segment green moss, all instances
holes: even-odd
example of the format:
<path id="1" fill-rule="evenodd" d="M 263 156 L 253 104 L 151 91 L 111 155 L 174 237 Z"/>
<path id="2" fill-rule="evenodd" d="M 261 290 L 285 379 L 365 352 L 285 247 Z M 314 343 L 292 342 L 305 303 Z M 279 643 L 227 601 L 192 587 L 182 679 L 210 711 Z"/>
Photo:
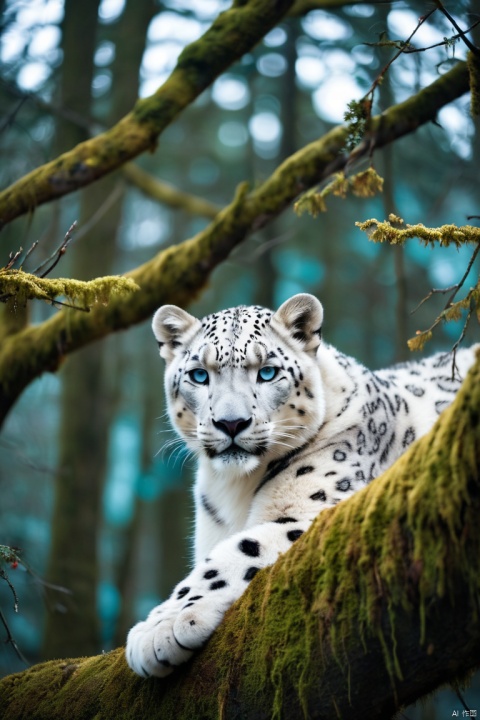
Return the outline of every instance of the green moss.
<path id="1" fill-rule="evenodd" d="M 373 242 L 396 244 L 402 245 L 409 239 L 418 238 L 426 246 L 433 247 L 438 244 L 442 247 L 453 245 L 458 248 L 465 244 L 478 244 L 480 240 L 480 228 L 468 225 L 459 227 L 450 223 L 437 228 L 429 228 L 420 223 L 411 225 L 407 224 L 403 228 L 404 220 L 391 214 L 388 221 L 379 221 L 374 218 L 363 222 L 355 222 L 356 226 L 366 233 Z"/>
<path id="2" fill-rule="evenodd" d="M 348 192 L 352 192 L 355 196 L 365 198 L 372 197 L 383 190 L 383 180 L 376 172 L 372 166 L 365 171 L 353 175 L 347 178 L 343 172 L 335 173 L 332 179 L 326 186 L 321 189 L 317 187 L 312 189 L 301 195 L 301 196 L 294 205 L 295 212 L 300 215 L 307 210 L 314 218 L 321 212 L 327 212 L 327 206 L 325 200 L 329 195 L 333 195 L 345 199 Z"/>
<path id="3" fill-rule="evenodd" d="M 77 303 L 78 309 L 87 310 L 97 303 L 107 304 L 112 295 L 126 295 L 139 288 L 131 278 L 116 276 L 106 276 L 89 281 L 81 281 L 73 279 L 55 278 L 44 278 L 16 269 L 0 269 L 0 296 L 14 297 L 20 305 L 24 305 L 27 300 L 40 299 L 54 304 L 61 297 L 66 297 L 69 301 Z"/>
<path id="4" fill-rule="evenodd" d="M 453 603 L 458 594 L 458 577 L 467 577 L 472 616 L 476 616 L 480 589 L 479 554 L 472 564 L 472 557 L 480 551 L 478 536 L 470 548 L 465 541 L 465 528 L 472 528 L 476 513 L 471 500 L 471 479 L 476 478 L 478 491 L 478 471 L 480 455 L 480 431 L 477 420 L 480 403 L 479 367 L 474 375 L 469 377 L 455 408 L 443 414 L 431 437 L 416 444 L 392 469 L 347 502 L 321 514 L 310 531 L 275 566 L 255 578 L 235 617 L 238 636 L 247 627 L 250 613 L 260 619 L 261 637 L 246 636 L 247 646 L 255 649 L 242 688 L 258 703 L 259 688 L 272 685 L 274 689 L 273 717 L 282 717 L 285 691 L 293 679 L 300 705 L 305 709 L 309 692 L 333 658 L 348 681 L 350 674 L 348 655 L 350 647 L 360 637 L 365 647 L 376 637 L 383 649 L 385 665 L 393 683 L 404 676 L 397 653 L 397 642 L 403 628 L 396 625 L 398 608 L 418 613 L 421 625 L 420 644 L 425 643 L 428 608 L 434 599 L 448 596 Z M 382 606 L 386 606 L 390 623 L 388 637 L 380 620 Z M 226 655 L 228 639 L 224 634 L 222 653 Z M 241 642 L 237 661 L 241 662 L 243 647 Z"/>

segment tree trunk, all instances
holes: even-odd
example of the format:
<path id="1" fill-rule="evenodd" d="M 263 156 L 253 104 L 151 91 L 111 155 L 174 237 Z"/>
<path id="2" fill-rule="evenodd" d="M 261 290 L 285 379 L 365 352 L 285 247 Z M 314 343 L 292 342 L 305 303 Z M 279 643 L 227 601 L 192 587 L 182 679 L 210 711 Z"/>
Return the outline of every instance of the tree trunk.
<path id="1" fill-rule="evenodd" d="M 46 574 L 49 581 L 68 590 L 73 594 L 57 596 L 46 618 L 42 655 L 48 658 L 62 656 L 69 643 L 77 654 L 92 654 L 98 647 L 98 623 L 96 609 L 96 565 L 90 561 L 96 552 L 96 534 L 90 530 L 97 522 L 97 513 L 91 503 L 92 485 L 90 455 L 84 448 L 96 447 L 95 427 L 89 423 L 84 425 L 83 417 L 91 418 L 94 414 L 95 399 L 101 392 L 98 382 L 88 363 L 84 363 L 84 374 L 77 377 L 80 354 L 64 367 L 62 388 L 59 463 L 55 479 L 55 495 L 52 523 L 52 537 Z M 62 50 L 64 59 L 60 87 L 60 103 L 73 112 L 90 114 L 98 10 L 99 0 L 90 0 L 81 4 L 73 0 L 66 0 L 62 30 Z M 63 119 L 58 119 L 55 143 L 58 153 L 85 140 L 86 131 Z M 89 390 L 78 391 L 82 378 L 88 375 Z M 78 43 L 78 32 L 86 41 Z M 83 452 L 80 458 L 77 453 L 81 447 Z"/>
<path id="2" fill-rule="evenodd" d="M 0 718 L 15 720 L 26 717 L 38 720 L 78 720 L 177 719 L 269 720 L 277 718 L 321 720 L 334 717 L 361 720 L 386 720 L 399 709 L 445 683 L 462 680 L 477 665 L 480 652 L 480 422 L 480 357 L 467 377 L 452 406 L 444 412 L 431 432 L 416 443 L 385 473 L 349 499 L 320 514 L 312 526 L 274 566 L 259 572 L 201 654 L 168 680 L 142 680 L 128 670 L 122 649 L 97 657 L 47 663 L 2 680 Z"/>
<path id="3" fill-rule="evenodd" d="M 68 652 L 91 654 L 98 651 L 100 646 L 96 595 L 99 572 L 97 560 L 98 536 L 101 520 L 101 501 L 107 458 L 109 429 L 114 413 L 114 400 L 106 394 L 109 348 L 104 345 L 94 345 L 69 359 L 63 371 L 62 401 L 59 469 L 56 478 L 56 494 L 52 525 L 52 539 L 47 576 L 50 581 L 72 591 L 47 616 L 43 653 L 48 658 L 61 656 Z M 119 178 L 113 175 L 86 189 L 82 193 L 81 226 L 86 226 L 104 205 L 109 205 L 81 242 L 74 246 L 72 258 L 76 276 L 83 279 L 95 274 L 106 275 L 113 273 L 116 253 L 116 234 L 121 219 L 124 190 L 121 186 L 114 203 L 109 202 L 118 189 Z M 118 38 L 113 74 L 110 123 L 126 112 L 136 99 L 138 90 L 138 76 L 148 25 L 154 13 L 154 3 L 142 3 L 140 7 L 131 0 L 127 4 L 118 27 Z M 86 46 L 89 56 L 70 54 L 70 46 L 76 51 L 85 44 L 76 42 L 64 47 L 64 67 L 79 76 L 83 64 L 93 64 L 94 44 Z M 86 5 L 75 2 L 66 5 L 66 25 L 74 27 L 79 19 L 75 14 L 85 14 Z M 88 36 L 95 37 L 98 0 L 93 0 Z M 89 107 L 91 74 L 84 86 L 83 107 Z M 77 95 L 73 104 L 74 110 L 81 100 Z M 68 75 L 63 84 L 70 88 Z"/>

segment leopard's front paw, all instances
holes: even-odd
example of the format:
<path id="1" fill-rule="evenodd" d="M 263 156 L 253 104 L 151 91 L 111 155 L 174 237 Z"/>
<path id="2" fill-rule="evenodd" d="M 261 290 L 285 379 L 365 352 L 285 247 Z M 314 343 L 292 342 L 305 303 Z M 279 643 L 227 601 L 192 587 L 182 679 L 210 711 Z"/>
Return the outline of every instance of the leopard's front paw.
<path id="1" fill-rule="evenodd" d="M 235 598 L 225 591 L 212 598 L 192 593 L 180 604 L 169 601 L 154 609 L 146 620 L 135 625 L 129 633 L 127 640 L 126 653 L 127 661 L 132 670 L 143 677 L 151 676 L 164 677 L 168 675 L 178 666 L 186 662 L 192 655 L 194 651 L 202 647 L 220 623 L 226 611 Z"/>
<path id="2" fill-rule="evenodd" d="M 127 661 L 132 670 L 142 677 L 147 677 L 151 676 L 164 677 L 170 674 L 176 666 L 185 662 L 192 656 L 192 650 L 183 647 L 177 640 L 174 633 L 174 626 L 177 612 L 162 610 L 163 606 L 158 606 L 150 614 L 146 621 L 140 622 L 131 629 L 127 637 L 126 652 Z"/>

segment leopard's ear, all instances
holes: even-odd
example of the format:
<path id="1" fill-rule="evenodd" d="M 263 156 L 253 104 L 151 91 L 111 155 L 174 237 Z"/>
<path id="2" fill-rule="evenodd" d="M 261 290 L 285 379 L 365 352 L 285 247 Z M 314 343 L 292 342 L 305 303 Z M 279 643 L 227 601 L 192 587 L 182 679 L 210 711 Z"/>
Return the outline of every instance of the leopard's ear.
<path id="1" fill-rule="evenodd" d="M 152 323 L 152 329 L 159 346 L 161 356 L 168 362 L 174 357 L 175 351 L 186 343 L 201 327 L 201 322 L 181 308 L 173 305 L 166 305 L 159 308 L 154 315 Z"/>
<path id="2" fill-rule="evenodd" d="M 315 352 L 320 344 L 323 318 L 323 308 L 319 300 L 311 294 L 298 294 L 284 302 L 271 318 L 272 325 L 281 328 L 283 332 L 287 331 L 288 335 L 302 345 L 302 349 L 307 352 Z"/>

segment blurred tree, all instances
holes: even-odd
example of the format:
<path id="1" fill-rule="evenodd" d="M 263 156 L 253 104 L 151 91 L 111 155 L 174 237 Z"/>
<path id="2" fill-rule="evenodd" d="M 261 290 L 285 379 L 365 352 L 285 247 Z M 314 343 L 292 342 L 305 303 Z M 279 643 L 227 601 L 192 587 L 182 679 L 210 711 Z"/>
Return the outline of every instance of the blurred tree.
<path id="1" fill-rule="evenodd" d="M 106 398 L 105 389 L 114 385 L 110 381 L 112 362 L 105 345 L 95 345 L 68 359 L 62 374 L 63 383 L 59 466 L 57 472 L 51 546 L 47 577 L 53 583 L 69 589 L 73 593 L 47 615 L 43 653 L 45 657 L 57 657 L 69 654 L 90 654 L 99 650 L 100 644 L 97 607 L 98 565 L 98 532 L 100 527 L 102 493 L 107 462 L 108 435 L 114 412 L 114 397 Z M 102 180 L 100 190 L 92 185 L 83 191 L 81 199 L 81 226 L 98 217 L 86 238 L 74 247 L 72 262 L 77 277 L 88 279 L 93 273 L 107 275 L 115 270 L 116 239 L 122 214 L 124 185 L 116 174 Z M 98 0 L 93 0 L 88 7 L 73 0 L 66 0 L 63 26 L 62 103 L 80 114 L 90 107 L 97 32 Z M 112 95 L 106 124 L 112 124 L 126 113 L 137 98 L 140 66 L 144 50 L 146 32 L 155 11 L 153 1 L 138 4 L 130 0 L 120 18 L 116 32 L 115 58 L 112 67 Z M 74 135 L 85 134 L 69 121 L 60 120 L 59 145 L 72 146 Z M 77 43 L 78 32 L 90 41 Z M 75 81 L 80 76 L 81 84 Z"/>

